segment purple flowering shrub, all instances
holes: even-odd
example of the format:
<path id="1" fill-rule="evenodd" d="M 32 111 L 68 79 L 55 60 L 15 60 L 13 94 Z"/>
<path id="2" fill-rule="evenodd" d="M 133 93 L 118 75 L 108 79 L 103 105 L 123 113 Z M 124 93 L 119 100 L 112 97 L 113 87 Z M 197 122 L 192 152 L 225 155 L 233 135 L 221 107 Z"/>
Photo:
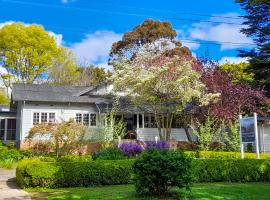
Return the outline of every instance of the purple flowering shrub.
<path id="1" fill-rule="evenodd" d="M 158 141 L 157 143 L 154 141 L 146 141 L 145 143 L 146 149 L 169 149 L 169 143 L 166 141 Z"/>
<path id="2" fill-rule="evenodd" d="M 122 143 L 119 147 L 122 152 L 127 156 L 129 157 L 133 157 L 139 154 L 143 151 L 143 147 L 142 146 L 138 144 L 133 142 L 128 142 L 130 143 Z"/>

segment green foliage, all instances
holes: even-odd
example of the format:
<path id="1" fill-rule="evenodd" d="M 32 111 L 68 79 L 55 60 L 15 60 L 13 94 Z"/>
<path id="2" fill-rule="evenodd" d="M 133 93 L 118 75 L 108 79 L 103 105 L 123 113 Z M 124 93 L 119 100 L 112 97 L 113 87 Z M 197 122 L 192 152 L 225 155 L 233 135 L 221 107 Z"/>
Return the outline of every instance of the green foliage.
<path id="1" fill-rule="evenodd" d="M 31 160 L 24 160 L 19 163 L 16 172 L 17 182 L 19 186 L 23 188 L 32 187 L 49 187 L 53 188 L 60 187 L 78 187 L 82 186 L 86 187 L 100 185 L 104 185 L 125 184 L 130 182 L 131 178 L 133 160 L 110 161 L 70 162 L 43 162 L 38 159 L 33 159 Z"/>
<path id="2" fill-rule="evenodd" d="M 80 72 L 78 71 L 78 67 L 75 61 L 75 59 L 73 53 L 69 50 L 65 48 L 61 48 L 59 58 L 55 59 L 52 65 L 48 70 L 48 81 L 50 84 L 57 85 L 76 85 L 78 84 Z"/>
<path id="3" fill-rule="evenodd" d="M 257 46 L 250 50 L 244 50 L 240 51 L 240 56 L 249 58 L 250 66 L 251 64 L 250 71 L 254 74 L 254 78 L 257 84 L 262 88 L 268 92 L 268 96 L 270 93 L 270 80 L 269 82 L 270 71 L 269 67 L 270 63 L 270 41 L 269 34 L 270 22 L 269 18 L 270 14 L 270 4 L 269 0 L 234 0 L 245 10 L 244 21 L 243 23 L 244 25 L 240 31 L 252 39 Z"/>
<path id="4" fill-rule="evenodd" d="M 104 68 L 92 65 L 88 66 L 86 66 L 78 67 L 79 76 L 75 84 L 77 85 L 84 86 L 97 86 L 102 83 L 106 82 L 111 75 L 111 73 L 110 71 L 106 71 Z"/>
<path id="5" fill-rule="evenodd" d="M 2 90 L 0 90 L 0 105 L 8 105 L 10 101 L 7 95 L 7 93 Z"/>
<path id="6" fill-rule="evenodd" d="M 17 163 L 18 162 L 13 159 L 3 159 L 5 160 L 0 160 L 0 168 L 9 169 L 11 169 L 15 167 Z"/>
<path id="7" fill-rule="evenodd" d="M 185 153 L 197 158 L 204 159 L 240 159 L 241 157 L 241 153 L 239 152 L 230 152 L 212 151 L 185 151 Z M 245 153 L 244 156 L 247 159 L 256 159 L 256 153 Z M 261 153 L 260 156 L 261 159 L 264 159 L 269 160 L 270 158 L 270 154 L 266 153 Z"/>
<path id="8" fill-rule="evenodd" d="M 230 125 L 225 134 L 225 138 L 226 148 L 228 151 L 239 151 L 240 149 L 240 141 L 239 126 L 239 122 L 235 122 L 235 123 Z"/>
<path id="9" fill-rule="evenodd" d="M 134 166 L 134 178 L 136 191 L 139 193 L 144 193 L 154 195 L 165 195 L 169 192 L 172 187 L 187 188 L 191 185 L 192 179 L 191 169 L 192 159 L 181 151 L 159 150 L 155 149 L 151 149 L 146 151 L 135 161 Z"/>
<path id="10" fill-rule="evenodd" d="M 5 83 L 9 83 L 8 87 L 10 87 L 11 82 L 15 82 L 32 83 L 37 79 L 42 78 L 42 74 L 46 72 L 48 68 L 52 65 L 54 59 L 56 59 L 59 55 L 59 47 L 57 46 L 55 38 L 45 31 L 42 26 L 34 25 L 25 25 L 21 23 L 11 23 L 13 24 L 6 25 L 0 29 L 0 57 L 4 62 L 3 67 L 7 70 L 8 74 L 1 78 L 9 79 Z"/>
<path id="11" fill-rule="evenodd" d="M 250 64 L 246 62 L 242 62 L 238 64 L 228 63 L 227 63 L 220 65 L 219 69 L 223 72 L 226 72 L 233 81 L 235 83 L 242 82 L 251 83 L 253 80 L 254 74 L 246 71 L 249 69 L 250 65 Z"/>
<path id="12" fill-rule="evenodd" d="M 208 150 L 210 149 L 210 145 L 216 140 L 214 139 L 220 139 L 219 137 L 221 134 L 222 129 L 221 128 L 217 122 L 213 119 L 209 117 L 207 117 L 206 121 L 202 123 L 198 121 L 194 122 L 193 122 L 192 126 L 193 132 L 198 138 L 199 144 L 199 149 L 202 150 Z"/>
<path id="13" fill-rule="evenodd" d="M 93 154 L 92 158 L 94 159 L 92 160 L 118 160 L 127 159 L 127 158 L 119 148 L 114 147 L 110 147 L 108 148 L 102 149 L 99 151 Z"/>
<path id="14" fill-rule="evenodd" d="M 0 160 L 12 159 L 17 161 L 18 160 L 22 159 L 24 156 L 21 152 L 15 149 L 3 149 L 5 150 L 1 150 L 0 153 Z"/>
<path id="15" fill-rule="evenodd" d="M 262 181 L 269 182 L 270 180 L 270 161 L 251 159 L 243 159 L 245 160 L 239 159 L 198 159 L 193 162 L 193 172 L 197 182 L 223 182 L 227 181 L 232 182 L 258 182 Z"/>

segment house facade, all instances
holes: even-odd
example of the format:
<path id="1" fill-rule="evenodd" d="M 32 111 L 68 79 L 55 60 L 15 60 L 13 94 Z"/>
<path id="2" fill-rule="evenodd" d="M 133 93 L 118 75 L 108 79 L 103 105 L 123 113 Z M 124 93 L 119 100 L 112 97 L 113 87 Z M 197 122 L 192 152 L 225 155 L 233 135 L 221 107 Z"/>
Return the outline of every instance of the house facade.
<path id="1" fill-rule="evenodd" d="M 91 129 L 96 129 L 101 125 L 100 116 L 105 114 L 110 111 L 112 103 L 112 99 L 106 96 L 110 92 L 113 86 L 104 84 L 97 87 L 84 87 L 62 86 L 54 86 L 30 84 L 14 84 L 12 90 L 12 96 L 10 110 L 0 111 L 0 134 L 0 139 L 6 142 L 13 141 L 22 146 L 30 130 L 35 124 L 44 123 L 55 123 L 63 121 L 73 120 L 78 123 L 82 123 Z M 132 131 L 136 133 L 136 139 L 143 141 L 148 141 L 155 140 L 155 137 L 158 136 L 158 130 L 154 119 L 154 115 L 149 111 L 143 108 L 135 108 L 124 104 L 117 115 L 117 116 L 122 118 L 126 126 L 126 132 Z M 171 139 L 179 141 L 188 141 L 185 131 L 181 126 L 182 125 L 174 121 L 172 130 Z M 193 135 L 194 141 L 196 139 Z"/>
<path id="2" fill-rule="evenodd" d="M 112 99 L 108 95 L 112 89 L 111 85 L 103 84 L 97 87 L 84 87 L 62 86 L 55 86 L 28 84 L 14 84 L 12 90 L 11 107 L 0 107 L 0 139 L 6 143 L 11 141 L 17 143 L 19 147 L 23 147 L 25 141 L 31 128 L 36 124 L 43 123 L 55 123 L 63 121 L 73 120 L 78 123 L 82 123 L 90 129 L 97 129 L 104 124 L 101 116 L 109 112 L 112 107 Z M 143 106 L 135 107 L 124 102 L 121 105 L 116 117 L 122 118 L 125 124 L 126 133 L 131 132 L 136 133 L 136 139 L 142 141 L 154 141 L 158 134 L 158 130 L 156 125 L 154 116 L 148 108 Z M 258 125 L 260 149 L 261 152 L 270 152 L 270 118 L 258 118 Z M 181 123 L 174 121 L 172 125 L 171 139 L 178 141 L 188 141 L 187 135 L 184 128 L 181 127 Z M 194 142 L 197 138 L 191 134 L 191 138 Z M 86 139 L 92 139 L 92 136 L 86 136 Z"/>

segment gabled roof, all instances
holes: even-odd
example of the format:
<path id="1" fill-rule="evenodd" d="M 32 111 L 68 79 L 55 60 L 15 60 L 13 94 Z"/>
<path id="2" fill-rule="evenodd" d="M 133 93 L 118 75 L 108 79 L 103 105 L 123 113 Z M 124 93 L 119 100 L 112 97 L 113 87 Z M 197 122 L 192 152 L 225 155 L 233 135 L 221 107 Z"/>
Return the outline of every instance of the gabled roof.
<path id="1" fill-rule="evenodd" d="M 106 99 L 98 96 L 83 96 L 77 95 L 91 89 L 91 87 L 63 86 L 55 86 L 40 84 L 13 84 L 12 91 L 12 95 L 13 101 L 26 101 L 49 102 L 59 102 L 82 103 L 97 103 L 106 102 Z"/>

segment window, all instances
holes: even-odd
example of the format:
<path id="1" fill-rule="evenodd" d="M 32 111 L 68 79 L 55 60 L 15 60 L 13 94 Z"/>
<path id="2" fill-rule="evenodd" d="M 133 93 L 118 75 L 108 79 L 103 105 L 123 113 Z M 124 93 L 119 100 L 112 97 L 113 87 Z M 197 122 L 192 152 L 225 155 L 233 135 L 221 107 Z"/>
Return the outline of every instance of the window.
<path id="1" fill-rule="evenodd" d="M 76 113 L 76 120 L 75 118 L 76 122 L 77 123 L 81 123 L 82 121 L 82 114 L 80 113 Z"/>
<path id="2" fill-rule="evenodd" d="M 96 114 L 92 114 L 90 115 L 91 121 L 90 126 L 96 126 Z"/>
<path id="3" fill-rule="evenodd" d="M 85 126 L 89 126 L 89 114 L 83 114 L 83 123 Z"/>
<path id="4" fill-rule="evenodd" d="M 48 117 L 47 113 L 41 113 L 41 123 L 47 123 L 48 121 L 47 115 Z"/>
<path id="5" fill-rule="evenodd" d="M 46 112 L 34 112 L 33 115 L 33 125 L 41 123 L 53 123 L 57 120 L 55 120 L 56 118 L 56 114 L 51 112 L 50 113 Z"/>
<path id="6" fill-rule="evenodd" d="M 49 123 L 55 123 L 56 119 L 55 121 L 55 113 L 49 113 Z"/>
<path id="7" fill-rule="evenodd" d="M 9 140 L 16 140 L 16 119 L 7 119 L 7 134 L 6 139 Z"/>
<path id="8" fill-rule="evenodd" d="M 39 122 L 39 113 L 38 112 L 34 112 L 33 115 L 33 124 L 38 124 Z"/>
<path id="9" fill-rule="evenodd" d="M 5 138 L 5 119 L 1 119 L 0 122 L 0 140 L 4 140 Z"/>

